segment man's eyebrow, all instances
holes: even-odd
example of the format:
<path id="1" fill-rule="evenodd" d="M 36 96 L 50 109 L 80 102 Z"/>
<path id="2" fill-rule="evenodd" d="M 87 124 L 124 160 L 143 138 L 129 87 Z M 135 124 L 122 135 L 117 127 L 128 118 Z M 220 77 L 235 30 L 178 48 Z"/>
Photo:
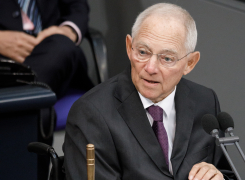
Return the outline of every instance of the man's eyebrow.
<path id="1" fill-rule="evenodd" d="M 149 49 L 151 48 L 145 43 L 143 42 L 139 42 L 135 45 L 137 46 L 141 46 L 139 45 L 144 46 Z"/>
<path id="2" fill-rule="evenodd" d="M 176 50 L 172 49 L 164 49 L 160 50 L 160 51 L 159 55 L 160 54 L 168 53 L 176 55 L 178 54 Z M 152 50 L 146 43 L 142 42 L 138 42 L 137 44 L 136 42 L 136 46 L 145 46 L 147 49 Z"/>
<path id="3" fill-rule="evenodd" d="M 159 52 L 162 52 L 159 54 L 164 53 L 168 53 L 177 55 L 178 54 L 176 50 L 170 49 L 163 49 Z"/>

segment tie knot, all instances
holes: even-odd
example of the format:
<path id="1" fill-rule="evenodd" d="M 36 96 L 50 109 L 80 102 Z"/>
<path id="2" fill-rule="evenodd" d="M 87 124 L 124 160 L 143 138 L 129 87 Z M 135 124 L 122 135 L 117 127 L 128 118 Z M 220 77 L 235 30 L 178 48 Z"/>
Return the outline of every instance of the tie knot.
<path id="1" fill-rule="evenodd" d="M 163 109 L 161 107 L 152 105 L 153 106 L 148 107 L 147 110 L 152 117 L 154 121 L 163 121 Z"/>

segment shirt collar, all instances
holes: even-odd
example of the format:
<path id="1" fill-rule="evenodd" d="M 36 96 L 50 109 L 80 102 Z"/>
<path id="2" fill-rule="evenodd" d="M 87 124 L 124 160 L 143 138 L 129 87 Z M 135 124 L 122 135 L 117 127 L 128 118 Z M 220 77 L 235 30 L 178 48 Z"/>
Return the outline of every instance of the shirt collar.
<path id="1" fill-rule="evenodd" d="M 175 88 L 171 94 L 169 94 L 166 98 L 161 101 L 157 103 L 153 103 L 150 99 L 146 98 L 143 96 L 138 92 L 144 108 L 145 109 L 149 107 L 154 104 L 155 105 L 160 106 L 164 111 L 168 117 L 169 117 L 172 107 L 174 104 L 174 99 L 176 91 L 176 85 Z"/>

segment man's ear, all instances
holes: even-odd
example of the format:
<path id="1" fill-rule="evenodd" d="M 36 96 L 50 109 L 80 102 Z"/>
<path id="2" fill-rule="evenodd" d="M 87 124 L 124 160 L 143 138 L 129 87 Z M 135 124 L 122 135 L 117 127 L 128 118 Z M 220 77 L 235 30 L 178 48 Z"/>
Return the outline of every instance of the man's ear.
<path id="1" fill-rule="evenodd" d="M 200 58 L 200 52 L 198 51 L 194 51 L 196 52 L 191 53 L 189 56 L 186 68 L 184 72 L 184 75 L 186 75 L 192 71 L 198 62 Z"/>
<path id="2" fill-rule="evenodd" d="M 127 35 L 126 38 L 126 47 L 128 58 L 130 59 L 132 51 L 132 37 L 129 35 Z"/>

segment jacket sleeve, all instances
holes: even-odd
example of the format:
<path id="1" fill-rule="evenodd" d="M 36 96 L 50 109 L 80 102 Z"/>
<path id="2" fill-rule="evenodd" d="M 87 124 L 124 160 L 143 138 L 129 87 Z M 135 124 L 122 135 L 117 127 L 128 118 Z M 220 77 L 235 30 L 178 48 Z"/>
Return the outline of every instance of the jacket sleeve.
<path id="1" fill-rule="evenodd" d="M 82 35 L 86 34 L 88 26 L 89 14 L 89 7 L 87 1 L 88 0 L 60 0 L 59 2 L 60 14 L 61 12 L 60 25 L 62 22 L 69 21 L 75 23 L 80 30 L 82 34 Z"/>
<path id="2" fill-rule="evenodd" d="M 117 180 L 121 179 L 120 174 L 120 166 L 112 136 L 111 137 L 110 131 L 99 110 L 95 107 L 89 102 L 84 100 L 80 101 L 79 99 L 72 107 L 69 113 L 66 129 L 65 141 L 63 146 L 65 162 L 64 163 L 66 178 L 68 180 L 87 179 L 86 162 L 86 145 L 90 143 L 95 145 L 95 175 L 96 179 L 104 179 Z"/>

